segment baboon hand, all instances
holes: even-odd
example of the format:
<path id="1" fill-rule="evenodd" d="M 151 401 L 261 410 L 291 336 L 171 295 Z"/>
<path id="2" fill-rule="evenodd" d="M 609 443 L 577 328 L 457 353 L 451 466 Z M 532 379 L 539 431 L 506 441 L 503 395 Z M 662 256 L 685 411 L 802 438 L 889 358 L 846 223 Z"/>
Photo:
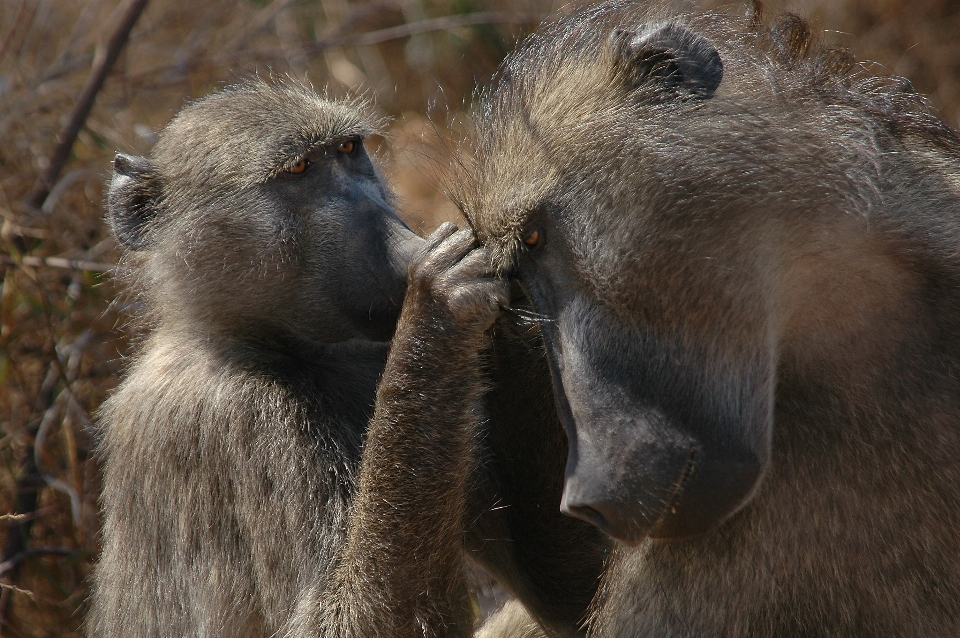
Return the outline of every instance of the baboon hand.
<path id="1" fill-rule="evenodd" d="M 507 306 L 509 299 L 509 287 L 508 282 L 494 273 L 489 249 L 478 246 L 472 231 L 468 229 L 458 229 L 454 224 L 447 222 L 442 225 L 428 238 L 427 243 L 411 262 L 408 275 L 409 300 L 413 297 L 414 302 L 440 319 L 450 320 L 458 328 L 465 331 L 481 333 L 492 325 L 502 306 Z"/>

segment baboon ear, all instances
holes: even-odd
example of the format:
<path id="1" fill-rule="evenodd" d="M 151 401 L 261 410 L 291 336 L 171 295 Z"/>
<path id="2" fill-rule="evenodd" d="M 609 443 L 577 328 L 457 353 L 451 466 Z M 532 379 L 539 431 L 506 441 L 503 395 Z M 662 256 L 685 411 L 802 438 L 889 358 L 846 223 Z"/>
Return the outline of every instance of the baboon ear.
<path id="1" fill-rule="evenodd" d="M 108 193 L 108 218 L 116 237 L 124 244 L 134 249 L 142 248 L 146 245 L 145 226 L 157 214 L 157 200 L 159 193 L 159 183 L 152 163 L 148 158 L 117 154 L 114 161 L 114 170 Z"/>
<path id="2" fill-rule="evenodd" d="M 647 86 L 651 88 L 658 97 L 658 101 L 676 96 L 707 100 L 713 95 L 723 78 L 723 65 L 718 51 L 706 38 L 680 25 L 669 23 L 642 27 L 637 31 L 615 30 L 611 37 L 611 44 L 625 74 L 625 81 L 631 89 Z"/>

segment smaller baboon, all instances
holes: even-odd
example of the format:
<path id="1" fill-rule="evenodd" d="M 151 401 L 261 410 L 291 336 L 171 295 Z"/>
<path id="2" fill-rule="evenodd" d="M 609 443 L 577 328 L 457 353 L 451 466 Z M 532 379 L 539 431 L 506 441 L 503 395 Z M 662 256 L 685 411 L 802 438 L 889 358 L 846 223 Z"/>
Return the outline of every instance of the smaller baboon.
<path id="1" fill-rule="evenodd" d="M 755 8 L 750 19 L 720 15 L 686 15 L 666 7 L 617 2 L 581 10 L 545 28 L 511 56 L 479 102 L 473 139 L 455 184 L 461 207 L 502 273 L 520 281 L 538 315 L 569 449 L 562 508 L 620 541 L 593 607 L 590 636 L 943 636 L 960 634 L 960 160 L 960 139 L 900 80 L 871 77 L 845 52 L 819 46 L 801 19 L 788 15 L 768 28 Z"/>
<path id="2" fill-rule="evenodd" d="M 101 409 L 99 424 L 104 471 L 103 553 L 95 570 L 89 636 L 435 636 L 472 634 L 473 612 L 462 571 L 463 546 L 513 591 L 542 625 L 558 635 L 574 633 L 596 588 L 607 542 L 587 524 L 560 517 L 558 510 L 565 445 L 550 398 L 549 375 L 536 333 L 504 321 L 488 364 L 479 353 L 507 289 L 497 278 L 480 279 L 490 262 L 469 233 L 444 225 L 426 246 L 394 215 L 390 197 L 362 143 L 380 125 L 363 103 L 329 101 L 300 86 L 254 81 L 228 88 L 189 105 L 167 126 L 149 157 L 117 156 L 108 198 L 110 224 L 129 249 L 124 259 L 147 314 L 148 331 L 120 387 Z M 514 604 L 498 618 L 499 627 L 534 627 L 524 608 Z M 526 383 L 517 388 L 480 381 L 492 365 Z M 472 431 L 481 417 L 491 424 L 488 436 L 479 441 Z M 458 375 L 436 375 L 453 361 L 463 368 Z M 532 431 L 538 440 L 508 441 L 520 431 Z M 410 256 L 420 251 L 410 268 L 411 294 L 404 300 Z M 403 301 L 403 320 L 387 356 Z"/>

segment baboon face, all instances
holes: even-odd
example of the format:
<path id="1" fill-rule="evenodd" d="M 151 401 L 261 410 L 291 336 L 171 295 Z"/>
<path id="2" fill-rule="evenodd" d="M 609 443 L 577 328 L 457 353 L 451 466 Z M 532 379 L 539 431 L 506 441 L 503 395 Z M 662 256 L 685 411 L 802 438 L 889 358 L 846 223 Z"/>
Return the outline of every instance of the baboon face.
<path id="1" fill-rule="evenodd" d="M 149 302 L 162 321 L 269 338 L 295 346 L 299 341 L 335 342 L 353 338 L 387 340 L 392 334 L 405 291 L 407 260 L 420 241 L 392 211 L 391 199 L 364 147 L 363 140 L 379 125 L 358 103 L 328 101 L 299 86 L 252 82 L 227 89 L 186 107 L 164 131 L 150 158 L 117 156 L 109 196 L 109 215 L 117 236 L 134 250 L 129 255 L 139 267 Z"/>
<path id="2" fill-rule="evenodd" d="M 738 142 L 719 125 L 704 131 L 700 119 L 723 89 L 724 63 L 711 42 L 688 27 L 676 22 L 642 22 L 621 7 L 593 9 L 562 23 L 519 50 L 483 97 L 471 156 L 463 160 L 473 178 L 459 193 L 461 205 L 482 242 L 496 247 L 501 268 L 518 278 L 539 313 L 560 415 L 568 435 L 569 447 L 562 511 L 590 521 L 616 539 L 633 544 L 648 536 L 675 537 L 705 532 L 745 504 L 767 464 L 770 453 L 773 379 L 763 254 L 749 239 L 764 230 L 731 213 L 739 203 L 717 186 L 716 146 Z"/>

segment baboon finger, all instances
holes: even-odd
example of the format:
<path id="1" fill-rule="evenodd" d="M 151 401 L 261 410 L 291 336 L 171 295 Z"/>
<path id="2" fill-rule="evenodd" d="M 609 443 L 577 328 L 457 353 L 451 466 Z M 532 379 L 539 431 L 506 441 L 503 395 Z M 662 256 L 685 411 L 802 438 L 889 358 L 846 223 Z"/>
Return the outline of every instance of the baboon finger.
<path id="1" fill-rule="evenodd" d="M 500 309 L 509 305 L 510 297 L 510 288 L 509 284 L 505 279 L 496 279 L 483 280 L 488 283 L 488 292 L 491 303 L 495 310 L 495 314 L 499 314 Z"/>
<path id="2" fill-rule="evenodd" d="M 470 326 L 475 329 L 484 330 L 490 326 L 500 312 L 500 308 L 506 305 L 509 300 L 509 286 L 504 279 L 475 279 L 471 282 L 458 285 L 447 290 L 445 295 L 448 308 L 457 323 L 463 326 Z"/>
<path id="3" fill-rule="evenodd" d="M 439 276 L 456 264 L 477 245 L 472 230 L 468 229 L 462 229 L 449 236 L 427 256 L 417 267 L 418 274 L 433 277 Z"/>
<path id="4" fill-rule="evenodd" d="M 491 278 L 495 273 L 492 262 L 491 251 L 486 246 L 474 249 L 466 256 L 447 270 L 442 277 L 443 280 L 451 282 L 466 281 L 471 279 L 484 278 Z"/>
<path id="5" fill-rule="evenodd" d="M 459 228 L 453 223 L 448 221 L 443 223 L 426 238 L 426 242 L 420 249 L 411 261 L 411 265 L 418 264 L 426 259 L 429 254 L 433 251 L 445 240 L 456 232 Z"/>

